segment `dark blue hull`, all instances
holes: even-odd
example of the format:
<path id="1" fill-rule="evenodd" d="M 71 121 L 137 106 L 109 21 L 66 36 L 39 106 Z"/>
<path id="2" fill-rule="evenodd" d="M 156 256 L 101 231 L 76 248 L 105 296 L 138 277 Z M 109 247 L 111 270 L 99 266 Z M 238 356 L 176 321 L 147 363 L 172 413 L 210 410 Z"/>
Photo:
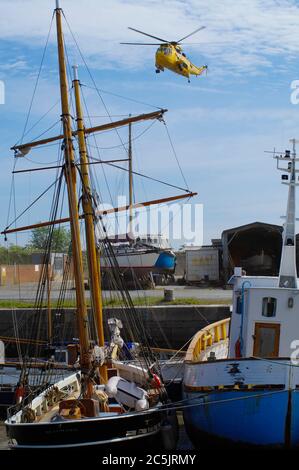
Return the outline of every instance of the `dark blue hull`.
<path id="1" fill-rule="evenodd" d="M 264 447 L 290 448 L 299 446 L 299 390 L 273 390 L 222 391 L 214 391 L 206 393 L 200 392 L 185 392 L 185 396 L 188 400 L 188 405 L 195 405 L 184 409 L 184 418 L 186 429 L 190 439 L 196 448 L 236 446 L 249 447 L 247 446 Z"/>

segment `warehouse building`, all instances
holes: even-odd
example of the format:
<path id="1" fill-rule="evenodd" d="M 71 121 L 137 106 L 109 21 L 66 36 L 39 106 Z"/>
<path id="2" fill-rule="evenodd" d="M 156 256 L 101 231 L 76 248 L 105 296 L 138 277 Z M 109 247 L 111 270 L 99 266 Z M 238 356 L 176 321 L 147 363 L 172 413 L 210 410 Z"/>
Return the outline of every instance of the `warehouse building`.
<path id="1" fill-rule="evenodd" d="M 226 281 L 233 272 L 234 267 L 239 266 L 243 268 L 248 275 L 257 275 L 274 276 L 278 275 L 280 261 L 282 241 L 282 226 L 259 222 L 255 222 L 249 224 L 225 230 L 222 234 L 223 264 L 223 276 Z"/>

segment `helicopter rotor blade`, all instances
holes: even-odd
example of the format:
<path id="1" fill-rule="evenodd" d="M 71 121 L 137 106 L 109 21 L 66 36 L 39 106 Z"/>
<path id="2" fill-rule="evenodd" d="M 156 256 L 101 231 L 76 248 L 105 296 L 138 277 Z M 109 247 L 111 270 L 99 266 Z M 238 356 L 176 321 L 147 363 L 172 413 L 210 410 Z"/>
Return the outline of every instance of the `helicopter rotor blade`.
<path id="1" fill-rule="evenodd" d="M 140 43 L 126 42 L 122 42 L 119 44 L 126 45 L 147 45 L 156 46 L 160 46 L 160 43 Z"/>
<path id="2" fill-rule="evenodd" d="M 127 28 L 131 30 L 147 36 L 155 39 L 162 42 L 163 43 L 169 43 L 169 41 L 165 40 L 155 36 L 149 34 L 144 32 L 131 27 L 129 27 Z"/>
<path id="3" fill-rule="evenodd" d="M 196 33 L 206 28 L 205 26 L 202 26 L 200 27 L 186 36 L 178 40 L 177 43 L 179 43 L 184 40 Z"/>
<path id="4" fill-rule="evenodd" d="M 186 46 L 193 45 L 202 45 L 202 43 L 191 43 L 179 42 L 174 43 L 177 45 L 182 45 Z"/>

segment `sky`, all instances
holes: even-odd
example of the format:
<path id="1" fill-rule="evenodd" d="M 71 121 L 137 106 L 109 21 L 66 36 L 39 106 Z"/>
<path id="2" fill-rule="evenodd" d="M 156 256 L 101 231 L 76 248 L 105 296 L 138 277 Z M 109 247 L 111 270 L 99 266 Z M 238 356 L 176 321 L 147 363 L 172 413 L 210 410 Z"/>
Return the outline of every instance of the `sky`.
<path id="1" fill-rule="evenodd" d="M 209 245 L 211 238 L 220 238 L 222 231 L 228 228 L 256 221 L 279 224 L 286 207 L 286 187 L 280 184 L 280 176 L 269 150 L 283 151 L 290 147 L 289 138 L 299 138 L 299 104 L 292 103 L 292 83 L 299 78 L 299 1 L 291 0 L 167 0 L 111 0 L 105 3 L 94 0 L 60 0 L 66 19 L 64 27 L 68 64 L 78 63 L 83 95 L 88 107 L 87 124 L 99 124 L 131 114 L 150 112 L 159 107 L 169 109 L 164 118 L 168 127 L 159 122 L 138 124 L 133 129 L 133 154 L 135 170 L 182 188 L 186 187 L 199 194 L 190 202 L 203 205 L 203 242 Z M 12 168 L 23 169 L 54 165 L 60 155 L 58 146 L 34 150 L 24 158 L 15 160 L 10 147 L 21 139 L 25 142 L 36 138 L 45 131 L 46 137 L 60 132 L 60 114 L 55 23 L 51 21 L 55 0 L 0 0 L 0 79 L 5 91 L 5 102 L 0 105 L 0 194 L 1 200 L 0 227 L 4 228 L 56 178 L 56 170 L 16 174 L 12 185 Z M 147 38 L 129 30 L 129 26 L 169 40 L 176 40 L 203 25 L 207 27 L 187 40 L 183 50 L 195 65 L 208 64 L 208 74 L 187 80 L 168 71 L 156 75 L 154 63 L 155 46 L 124 46 L 120 42 L 147 42 Z M 101 200 L 115 204 L 117 195 L 127 193 L 127 173 L 95 164 L 93 170 Z M 126 158 L 127 129 L 121 129 L 118 134 L 111 132 L 89 139 L 90 151 L 94 157 L 103 159 Z M 136 176 L 134 180 L 135 200 L 140 201 L 181 194 L 179 190 Z M 29 224 L 44 220 L 50 215 L 51 191 L 19 220 L 19 224 Z M 29 234 L 9 237 L 8 243 L 27 243 Z M 40 74 L 39 70 L 49 30 L 50 34 Z M 179 246 L 185 240 L 173 240 L 174 245 Z M 76 47 L 74 36 L 80 49 Z"/>

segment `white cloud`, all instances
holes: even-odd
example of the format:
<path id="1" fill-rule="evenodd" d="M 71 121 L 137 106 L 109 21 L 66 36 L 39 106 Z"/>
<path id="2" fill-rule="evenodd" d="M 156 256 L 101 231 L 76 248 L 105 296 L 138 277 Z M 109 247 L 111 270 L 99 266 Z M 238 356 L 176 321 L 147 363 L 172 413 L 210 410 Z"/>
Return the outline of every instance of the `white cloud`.
<path id="1" fill-rule="evenodd" d="M 186 41 L 200 42 L 200 46 L 190 49 L 185 47 L 196 62 L 203 61 L 202 55 L 216 67 L 226 66 L 236 73 L 244 70 L 255 74 L 257 69 L 270 66 L 273 56 L 278 55 L 290 56 L 293 60 L 299 52 L 298 32 L 299 24 L 299 6 L 295 1 L 289 0 L 211 0 L 167 0 L 163 2 L 156 0 L 111 0 L 107 3 L 96 0 L 61 0 L 61 4 L 84 53 L 95 68 L 108 68 L 117 65 L 126 68 L 140 68 L 152 61 L 154 67 L 154 48 L 148 47 L 119 46 L 119 41 L 146 41 L 146 38 L 126 29 L 128 25 L 170 40 L 174 40 L 186 34 L 203 23 L 208 28 Z M 55 0 L 42 1 L 38 0 L 1 0 L 0 38 L 39 45 L 45 40 Z M 50 41 L 54 41 L 54 33 Z"/>
<path id="2" fill-rule="evenodd" d="M 204 120 L 216 123 L 222 122 L 224 126 L 226 123 L 254 122 L 261 121 L 266 124 L 273 123 L 273 121 L 280 122 L 280 123 L 285 122 L 291 123 L 298 120 L 298 106 L 293 106 L 289 108 L 261 107 L 248 108 L 244 107 L 238 107 L 234 106 L 233 108 L 225 107 L 201 107 L 179 108 L 175 114 L 170 114 L 168 121 L 171 122 L 196 121 L 200 121 Z"/>
<path id="3" fill-rule="evenodd" d="M 7 63 L 4 63 L 0 64 L 0 70 L 3 71 L 17 71 L 24 70 L 28 68 L 27 62 L 24 60 L 18 59 L 20 60 L 11 61 Z"/>
<path id="4" fill-rule="evenodd" d="M 93 0 L 60 0 L 81 47 L 90 64 L 100 70 L 111 67 L 117 74 L 100 85 L 116 92 L 167 106 L 171 111 L 166 117 L 181 164 L 192 189 L 199 192 L 199 200 L 205 204 L 208 227 L 218 227 L 214 235 L 219 235 L 221 228 L 238 224 L 249 217 L 262 219 L 270 213 L 279 216 L 282 211 L 277 207 L 279 200 L 273 202 L 274 195 L 281 194 L 282 204 L 286 195 L 280 191 L 272 160 L 267 159 L 262 151 L 275 145 L 283 150 L 289 138 L 297 135 L 298 121 L 298 107 L 288 105 L 288 95 L 281 108 L 269 105 L 269 96 L 276 103 L 273 89 L 268 85 L 265 99 L 258 93 L 259 101 L 253 99 L 260 83 L 251 82 L 251 88 L 238 90 L 239 81 L 234 80 L 232 88 L 227 87 L 228 80 L 223 81 L 224 89 L 211 82 L 215 74 L 242 74 L 245 81 L 248 74 L 253 75 L 265 73 L 272 77 L 277 89 L 281 75 L 298 55 L 299 6 L 294 1 L 256 0 L 183 0 L 167 0 L 162 2 L 155 0 L 112 0 L 105 2 Z M 0 72 L 5 74 L 26 71 L 27 81 L 18 76 L 7 82 L 7 105 L 2 107 L 5 118 L 2 122 L 8 127 L 7 118 L 14 122 L 15 129 L 4 134 L 8 143 L 13 144 L 24 128 L 14 120 L 27 111 L 35 81 L 31 74 L 36 73 L 38 66 L 32 60 L 41 56 L 50 22 L 54 0 L 0 0 L 2 14 L 0 18 L 0 40 L 12 42 L 15 49 L 5 51 L 12 55 L 9 63 L 1 62 Z M 128 25 L 172 40 L 187 33 L 203 23 L 208 27 L 193 39 L 202 45 L 186 49 L 196 62 L 202 60 L 210 64 L 211 74 L 188 86 L 181 78 L 168 75 L 145 83 L 141 72 L 137 81 L 125 82 L 117 67 L 142 70 L 146 66 L 154 65 L 154 48 L 127 47 L 118 45 L 120 41 L 142 41 L 143 37 L 127 30 Z M 167 140 L 158 126 L 136 143 L 135 162 L 139 159 L 140 171 L 183 185 Z M 28 127 L 59 99 L 58 79 L 54 82 L 53 71 L 42 77 Z M 84 92 L 91 107 L 91 114 L 105 114 L 97 98 L 86 88 Z M 118 106 L 113 102 L 113 114 L 135 111 L 135 104 L 121 102 Z M 46 124 L 42 121 L 43 129 L 59 118 L 59 105 L 47 117 Z M 46 155 L 32 154 L 32 159 L 51 161 L 53 150 L 49 149 Z M 274 73 L 270 67 L 276 56 L 284 59 Z M 98 137 L 99 144 L 104 147 L 110 144 L 109 136 Z M 155 190 L 160 192 L 160 186 L 148 187 L 149 197 Z M 108 158 L 113 151 L 102 151 L 103 158 Z M 124 156 L 121 150 L 115 149 L 115 157 Z M 55 44 L 55 24 L 50 43 Z M 39 132 L 38 128 L 29 134 L 35 138 Z M 3 188 L 8 176 L 3 171 Z M 236 198 L 237 192 L 237 207 L 231 205 Z M 249 198 L 252 210 L 246 205 Z M 110 106 L 110 97 L 104 96 Z M 258 203 L 265 197 L 266 203 Z M 68 43 L 70 38 L 65 27 Z M 122 139 L 126 141 L 125 130 Z M 239 132 L 240 122 L 243 126 Z"/>

